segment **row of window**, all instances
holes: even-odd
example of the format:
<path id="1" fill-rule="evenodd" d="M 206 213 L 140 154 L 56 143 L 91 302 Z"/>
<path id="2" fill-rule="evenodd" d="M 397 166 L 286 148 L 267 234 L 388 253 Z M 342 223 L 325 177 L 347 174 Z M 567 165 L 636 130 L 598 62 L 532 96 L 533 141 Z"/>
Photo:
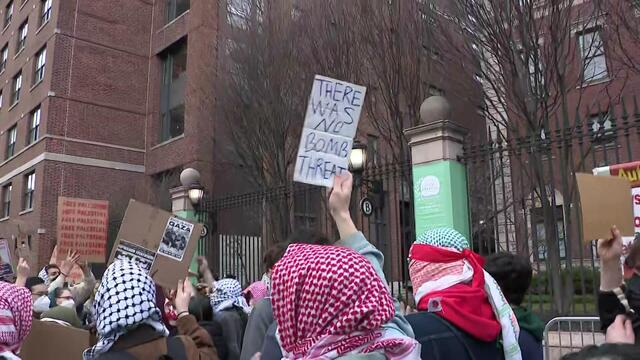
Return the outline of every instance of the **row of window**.
<path id="1" fill-rule="evenodd" d="M 50 20 L 51 14 L 52 4 L 52 0 L 40 0 L 40 11 L 39 26 L 41 26 Z M 14 12 L 14 1 L 9 1 L 5 8 L 4 15 L 4 28 L 8 27 L 12 20 Z M 21 30 L 24 26 L 25 30 L 25 34 L 24 36 L 26 39 L 26 32 L 27 24 L 26 20 L 20 28 Z M 21 5 L 25 3 L 28 0 L 21 0 Z M 21 32 L 23 31 L 19 30 L 19 37 L 22 37 Z M 20 49 L 20 47 L 17 48 Z"/>
<path id="2" fill-rule="evenodd" d="M 22 194 L 22 211 L 25 211 L 33 209 L 34 202 L 35 186 L 36 186 L 35 171 L 32 171 L 23 176 L 23 188 L 24 190 Z M 2 197 L 3 201 L 2 212 L 2 218 L 6 218 L 10 216 L 11 208 L 11 204 L 13 185 L 12 183 L 6 183 L 2 188 Z"/>
<path id="3" fill-rule="evenodd" d="M 42 81 L 45 75 L 46 55 L 46 45 L 36 53 L 34 62 L 33 63 L 33 69 L 32 86 L 34 86 Z M 23 84 L 23 71 L 19 70 L 12 80 L 11 91 L 10 106 L 13 106 L 20 101 Z M 3 62 L 0 65 L 5 64 L 5 56 L 7 49 L 6 45 L 0 52 Z M 3 101 L 2 90 L 0 90 L 0 108 L 2 107 Z M 4 70 L 3 66 L 1 70 Z"/>
<path id="4" fill-rule="evenodd" d="M 34 143 L 38 140 L 40 132 L 41 110 L 40 105 L 30 113 L 29 118 L 29 124 L 26 142 L 27 146 Z M 14 156 L 16 152 L 17 132 L 17 123 L 7 130 L 7 140 L 5 154 L 5 160 L 10 158 Z"/>

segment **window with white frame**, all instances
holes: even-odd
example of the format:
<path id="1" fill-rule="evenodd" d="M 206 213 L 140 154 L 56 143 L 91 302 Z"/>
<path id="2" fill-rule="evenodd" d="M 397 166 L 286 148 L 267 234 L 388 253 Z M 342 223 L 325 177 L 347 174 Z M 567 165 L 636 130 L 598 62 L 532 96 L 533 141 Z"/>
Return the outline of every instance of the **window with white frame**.
<path id="1" fill-rule="evenodd" d="M 609 112 L 601 112 L 603 113 L 594 114 L 589 117 L 589 132 L 591 133 L 591 137 L 594 143 L 610 143 L 614 142 L 615 138 L 615 129 Z"/>
<path id="2" fill-rule="evenodd" d="M 28 32 L 28 22 L 26 21 L 22 24 L 21 24 L 18 30 L 18 38 L 16 46 L 16 53 L 18 53 L 24 49 L 26 45 L 26 41 Z"/>
<path id="3" fill-rule="evenodd" d="M 23 210 L 28 210 L 33 209 L 34 202 L 35 186 L 35 173 L 33 171 L 25 175 L 24 179 L 25 179 L 23 199 Z"/>
<path id="4" fill-rule="evenodd" d="M 34 80 L 34 84 L 36 84 L 40 82 L 44 79 L 45 72 L 46 52 L 46 47 L 40 50 L 35 56 L 35 63 Z"/>
<path id="5" fill-rule="evenodd" d="M 12 87 L 11 102 L 12 105 L 16 104 L 20 99 L 20 95 L 22 86 L 22 72 L 20 71 L 19 73 L 14 76 L 13 81 Z"/>
<path id="6" fill-rule="evenodd" d="M 15 155 L 16 142 L 17 138 L 17 129 L 16 125 L 13 125 L 7 132 L 7 143 L 5 155 L 5 159 L 9 159 Z"/>
<path id="7" fill-rule="evenodd" d="M 586 82 L 591 82 L 606 79 L 608 75 L 605 52 L 604 44 L 602 40 L 599 27 L 584 32 L 579 35 L 579 43 L 582 60 L 582 66 L 583 80 Z"/>
<path id="8" fill-rule="evenodd" d="M 13 13 L 13 1 L 9 1 L 5 8 L 4 25 L 5 28 L 9 25 L 12 19 Z"/>
<path id="9" fill-rule="evenodd" d="M 52 0 L 41 0 L 41 8 L 40 21 L 40 25 L 44 24 L 50 20 L 51 14 L 52 4 Z"/>
<path id="10" fill-rule="evenodd" d="M 0 72 L 3 72 L 6 68 L 8 57 L 8 44 L 7 44 L 2 48 L 0 56 Z"/>
<path id="11" fill-rule="evenodd" d="M 10 217 L 11 201 L 12 185 L 13 184 L 9 183 L 5 185 L 4 185 L 2 190 L 3 202 L 2 217 L 5 218 Z"/>
<path id="12" fill-rule="evenodd" d="M 39 105 L 37 108 L 32 111 L 30 115 L 29 128 L 27 144 L 31 144 L 38 140 L 39 134 L 39 130 L 41 118 L 41 109 Z"/>

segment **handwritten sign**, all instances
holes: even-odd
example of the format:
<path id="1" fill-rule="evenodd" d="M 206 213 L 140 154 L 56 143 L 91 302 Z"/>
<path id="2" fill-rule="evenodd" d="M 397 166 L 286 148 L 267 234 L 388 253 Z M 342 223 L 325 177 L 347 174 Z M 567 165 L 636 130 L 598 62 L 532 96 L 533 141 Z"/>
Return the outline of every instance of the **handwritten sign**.
<path id="1" fill-rule="evenodd" d="M 364 102 L 366 88 L 364 87 L 318 75 L 316 75 L 308 105 L 297 158 L 294 176 L 294 181 L 328 187 L 333 187 L 334 177 L 348 170 L 349 157 Z"/>
<path id="2" fill-rule="evenodd" d="M 59 250 L 61 254 L 66 254 L 68 250 L 77 251 L 81 258 L 90 262 L 101 263 L 105 262 L 108 225 L 108 211 L 109 205 L 108 201 L 92 200 L 73 198 L 60 197 L 58 203 L 58 222 L 57 233 Z"/>

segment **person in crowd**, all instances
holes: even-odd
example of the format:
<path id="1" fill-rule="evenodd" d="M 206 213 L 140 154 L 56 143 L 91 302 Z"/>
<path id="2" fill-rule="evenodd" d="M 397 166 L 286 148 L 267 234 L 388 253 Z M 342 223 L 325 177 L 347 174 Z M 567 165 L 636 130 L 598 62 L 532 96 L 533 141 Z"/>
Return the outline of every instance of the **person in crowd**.
<path id="1" fill-rule="evenodd" d="M 273 271 L 272 282 L 272 294 L 273 312 L 277 323 L 281 349 L 284 358 L 325 359 L 347 358 L 357 354 L 364 359 L 418 359 L 421 346 L 412 338 L 395 329 L 383 327 L 395 316 L 394 301 L 387 286 L 376 273 L 374 267 L 366 258 L 349 248 L 338 246 L 323 246 L 292 243 Z M 262 352 L 262 360 L 280 359 L 282 354 Z"/>
<path id="2" fill-rule="evenodd" d="M 621 263 L 621 258 L 623 250 L 622 237 L 617 227 L 613 226 L 611 230 L 611 237 L 607 239 L 600 239 L 597 243 L 597 252 L 600 258 L 600 289 L 598 295 L 598 309 L 602 330 L 608 329 L 614 322 L 618 315 L 625 315 L 630 322 L 635 333 L 636 345 L 640 340 L 640 242 L 636 241 L 632 244 L 626 263 L 633 269 L 633 275 L 625 282 L 623 278 Z"/>
<path id="3" fill-rule="evenodd" d="M 18 355 L 22 344 L 30 331 L 32 322 L 32 298 L 29 290 L 25 287 L 0 281 L 0 324 L 2 324 L 0 331 L 0 358 L 11 360 L 19 359 Z"/>
<path id="4" fill-rule="evenodd" d="M 95 299 L 95 295 L 100 284 L 98 280 L 92 292 L 90 297 L 83 305 L 81 313 L 81 321 L 83 325 L 90 328 L 94 325 L 95 321 L 95 315 L 93 312 L 93 306 Z"/>
<path id="5" fill-rule="evenodd" d="M 55 264 L 47 264 L 41 271 L 38 276 L 44 280 L 47 286 L 60 275 L 60 268 Z"/>
<path id="6" fill-rule="evenodd" d="M 189 281 L 178 281 L 175 303 L 178 314 L 177 326 L 179 336 L 168 338 L 168 330 L 162 322 L 161 312 L 156 305 L 156 284 L 142 269 L 132 262 L 119 260 L 111 264 L 106 271 L 96 294 L 94 308 L 96 316 L 96 327 L 98 339 L 97 344 L 86 350 L 83 355 L 84 359 L 116 359 L 120 358 L 153 359 L 166 356 L 176 359 L 218 359 L 215 349 L 207 332 L 197 324 L 195 317 L 189 314 L 188 308 L 190 299 L 194 291 Z"/>
<path id="7" fill-rule="evenodd" d="M 268 291 L 265 283 L 261 281 L 258 281 L 253 283 L 243 291 L 243 293 L 249 305 L 252 307 L 259 301 L 267 297 Z"/>
<path id="8" fill-rule="evenodd" d="M 498 253 L 487 257 L 484 267 L 487 272 L 496 280 L 507 300 L 514 312 L 520 327 L 520 333 L 518 341 L 521 351 L 523 360 L 535 359 L 539 360 L 543 360 L 543 349 L 542 345 L 543 333 L 545 324 L 527 308 L 522 306 L 526 294 L 530 286 L 533 272 L 531 265 L 527 258 L 517 255 L 509 253 Z"/>
<path id="9" fill-rule="evenodd" d="M 86 262 L 79 262 L 80 267 L 83 271 L 84 277 L 83 281 L 75 285 L 69 285 L 67 282 L 67 277 L 76 263 L 78 263 L 79 257 L 76 253 L 72 253 L 70 252 L 60 266 L 58 275 L 54 277 L 49 276 L 50 283 L 48 291 L 53 292 L 56 288 L 67 287 L 71 293 L 75 304 L 82 304 L 89 299 L 96 284 L 96 280 L 89 266 Z"/>
<path id="10" fill-rule="evenodd" d="M 561 359 L 565 360 L 600 360 L 604 359 L 627 360 L 631 360 L 640 359 L 640 347 L 635 344 L 636 338 L 631 321 L 624 315 L 621 314 L 616 316 L 615 320 L 606 330 L 605 344 L 598 346 L 588 346 L 577 352 L 566 355 Z"/>
<path id="11" fill-rule="evenodd" d="M 366 258 L 373 267 L 376 273 L 383 283 L 388 284 L 383 270 L 383 254 L 369 242 L 362 233 L 358 231 L 351 218 L 350 210 L 351 193 L 353 186 L 353 176 L 348 172 L 342 176 L 337 176 L 329 197 L 329 210 L 336 224 L 341 239 L 333 245 L 349 248 Z M 393 299 L 395 312 L 393 318 L 382 326 L 383 328 L 413 338 L 415 333 L 401 312 L 400 305 L 397 299 Z M 277 329 L 276 323 L 272 323 L 267 329 L 263 339 L 263 351 L 270 350 L 265 353 L 279 352 L 279 347 L 275 336 Z M 330 242 L 323 236 L 321 239 L 316 239 L 321 245 Z M 259 302 L 252 312 L 252 317 L 260 306 L 262 302 Z M 249 358 L 254 354 L 250 351 L 244 360 Z M 265 308 L 271 312 L 271 303 Z M 299 243 L 295 239 L 292 243 Z"/>
<path id="12" fill-rule="evenodd" d="M 422 359 L 435 358 L 444 356 L 457 359 L 480 358 L 495 359 L 501 357 L 496 351 L 496 342 L 500 336 L 505 360 L 520 359 L 522 355 L 518 344 L 519 328 L 515 315 L 506 301 L 498 285 L 492 277 L 482 269 L 483 259 L 477 254 L 471 251 L 467 239 L 455 230 L 448 228 L 436 228 L 421 234 L 410 248 L 409 259 L 409 272 L 413 287 L 418 313 L 408 316 L 418 339 L 422 345 Z"/>
<path id="13" fill-rule="evenodd" d="M 228 351 L 228 360 L 237 360 L 240 358 L 245 330 L 248 319 L 248 314 L 251 310 L 242 293 L 242 289 L 240 284 L 237 280 L 229 278 L 224 278 L 216 283 L 216 287 L 210 297 L 210 303 L 214 313 L 214 318 L 224 329 L 223 334 Z"/>
<path id="14" fill-rule="evenodd" d="M 83 328 L 82 324 L 75 310 L 67 306 L 56 306 L 42 313 L 40 319 L 43 321 L 54 322 L 64 326 L 78 328 Z"/>
<path id="15" fill-rule="evenodd" d="M 199 325 L 205 329 L 209 334 L 216 348 L 218 356 L 221 360 L 228 360 L 228 352 L 226 342 L 223 335 L 224 330 L 219 322 L 213 319 L 213 310 L 211 306 L 209 296 L 197 295 L 191 298 L 189 306 L 189 313 L 195 317 Z"/>
<path id="16" fill-rule="evenodd" d="M 76 306 L 73 295 L 71 292 L 70 288 L 65 287 L 61 287 L 53 290 L 50 294 L 51 301 L 50 304 L 50 308 L 53 308 L 57 306 L 60 306 L 75 310 Z"/>
<path id="17" fill-rule="evenodd" d="M 33 313 L 35 318 L 39 318 L 41 313 L 42 313 L 50 309 L 50 300 L 48 296 L 48 292 L 47 287 L 43 279 L 37 276 L 27 278 L 25 286 L 31 292 L 33 309 Z"/>

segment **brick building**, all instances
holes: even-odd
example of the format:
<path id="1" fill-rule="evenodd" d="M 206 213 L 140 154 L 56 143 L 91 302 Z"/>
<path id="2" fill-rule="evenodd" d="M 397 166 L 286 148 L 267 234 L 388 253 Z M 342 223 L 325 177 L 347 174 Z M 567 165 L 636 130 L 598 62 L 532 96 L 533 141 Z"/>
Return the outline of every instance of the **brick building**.
<path id="1" fill-rule="evenodd" d="M 195 77 L 205 83 L 212 82 L 215 74 L 217 10 L 216 2 L 180 0 L 163 1 L 140 0 L 93 1 L 89 0 L 1 0 L 0 5 L 0 128 L 0 183 L 3 203 L 0 225 L 0 236 L 10 238 L 20 229 L 33 250 L 31 263 L 45 264 L 56 241 L 56 211 L 59 196 L 110 200 L 110 220 L 118 222 L 130 197 L 162 205 L 169 199 L 168 187 L 175 185 L 169 180 L 184 167 L 194 166 L 201 170 L 205 181 L 211 180 L 211 118 L 214 97 L 185 80 Z"/>

